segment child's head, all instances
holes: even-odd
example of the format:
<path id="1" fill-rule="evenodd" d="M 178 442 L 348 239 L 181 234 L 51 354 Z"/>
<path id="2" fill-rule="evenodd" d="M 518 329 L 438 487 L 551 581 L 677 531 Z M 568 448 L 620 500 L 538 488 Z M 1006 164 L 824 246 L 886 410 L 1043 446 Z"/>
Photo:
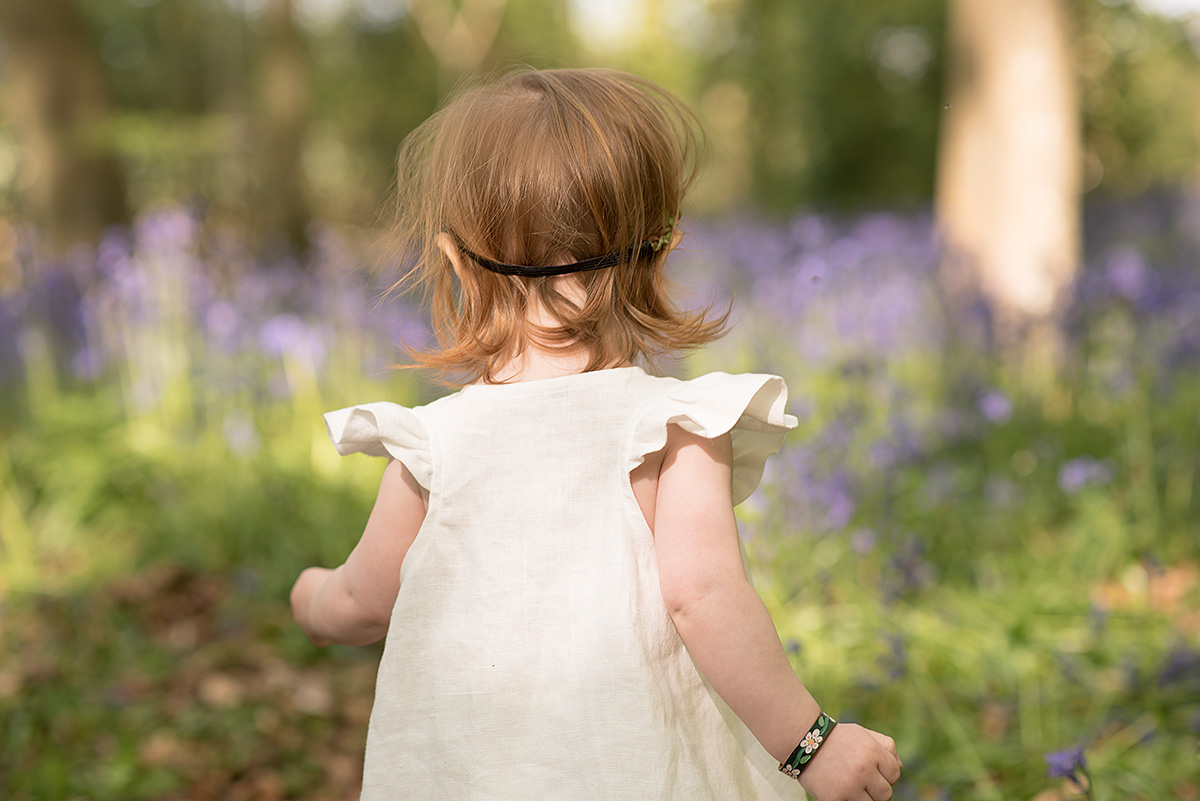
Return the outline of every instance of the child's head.
<path id="1" fill-rule="evenodd" d="M 679 311 L 666 295 L 663 270 L 667 254 L 678 241 L 677 219 L 697 166 L 699 131 L 695 118 L 678 99 L 649 81 L 609 69 L 522 70 L 462 91 L 404 141 L 399 153 L 397 227 L 401 245 L 417 259 L 411 276 L 426 290 L 439 347 L 414 354 L 419 364 L 468 380 L 497 378 L 494 371 L 529 347 L 583 349 L 591 370 L 695 347 L 719 336 L 726 318 Z M 565 276 L 535 277 L 502 274 L 486 269 L 481 262 L 536 266 L 561 265 L 613 254 L 616 264 Z M 535 325 L 527 318 L 537 308 L 558 325 Z"/>

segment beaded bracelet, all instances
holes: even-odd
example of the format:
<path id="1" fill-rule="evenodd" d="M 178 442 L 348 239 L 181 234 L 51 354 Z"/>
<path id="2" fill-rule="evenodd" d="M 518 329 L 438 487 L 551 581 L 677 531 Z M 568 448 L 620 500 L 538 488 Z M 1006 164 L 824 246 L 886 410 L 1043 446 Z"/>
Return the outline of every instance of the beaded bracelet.
<path id="1" fill-rule="evenodd" d="M 837 721 L 825 714 L 821 713 L 787 760 L 779 765 L 779 770 L 798 781 L 801 774 L 814 757 L 816 752 L 836 725 Z"/>

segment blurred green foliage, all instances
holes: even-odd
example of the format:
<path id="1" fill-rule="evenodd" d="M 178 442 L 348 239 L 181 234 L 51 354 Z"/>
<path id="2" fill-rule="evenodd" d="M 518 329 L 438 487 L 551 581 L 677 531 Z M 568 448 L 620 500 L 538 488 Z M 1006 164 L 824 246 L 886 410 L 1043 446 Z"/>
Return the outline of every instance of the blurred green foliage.
<path id="1" fill-rule="evenodd" d="M 853 209 L 927 203 L 932 196 L 942 82 L 941 74 L 946 3 L 915 0 L 846 4 L 828 0 L 800 4 L 777 0 L 747 0 L 734 8 L 725 24 L 737 27 L 736 43 L 727 53 L 700 67 L 709 80 L 736 80 L 749 94 L 752 124 L 748 128 L 755 199 L 781 212 L 799 205 Z"/>
<path id="2" fill-rule="evenodd" d="M 600 39 L 581 22 L 579 4 L 561 0 L 510 0 L 478 69 L 487 71 L 522 62 L 540 66 L 610 65 L 639 71 L 666 84 L 697 108 L 714 139 L 715 185 L 698 196 L 710 212 L 749 206 L 785 212 L 800 206 L 852 209 L 921 206 L 931 201 L 943 93 L 947 4 L 942 0 L 790 3 L 779 0 L 666 0 L 635 5 L 617 40 Z M 110 133 L 129 174 L 133 207 L 200 199 L 223 217 L 255 225 L 254 205 L 270 201 L 261 166 L 262 59 L 264 23 L 260 4 L 213 0 L 193 3 L 99 0 L 82 4 L 116 99 Z M 395 148 L 402 137 L 435 109 L 440 97 L 466 76 L 439 60 L 403 4 L 345 2 L 320 5 L 331 10 L 318 18 L 295 12 L 303 41 L 311 103 L 302 164 L 318 218 L 367 223 L 388 190 Z M 1200 24 L 1149 14 L 1132 2 L 1073 0 L 1076 51 L 1088 190 L 1124 194 L 1192 179 L 1200 153 Z M 0 191 L 10 207 L 20 207 L 17 169 L 9 168 Z M 10 162 L 20 156 L 9 136 Z"/>
<path id="3" fill-rule="evenodd" d="M 1200 16 L 1186 23 L 1140 12 L 1135 4 L 1076 0 L 1077 14 L 1076 57 L 1086 152 L 1085 187 L 1110 194 L 1135 194 L 1156 186 L 1194 180 L 1200 161 L 1200 71 L 1196 70 L 1200 51 Z"/>

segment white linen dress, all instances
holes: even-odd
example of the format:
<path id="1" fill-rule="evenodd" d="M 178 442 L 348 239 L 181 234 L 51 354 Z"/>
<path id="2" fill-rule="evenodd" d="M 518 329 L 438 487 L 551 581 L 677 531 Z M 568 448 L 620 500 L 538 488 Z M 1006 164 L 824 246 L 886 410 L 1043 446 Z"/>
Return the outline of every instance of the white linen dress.
<path id="1" fill-rule="evenodd" d="M 362 801 L 711 801 L 803 799 L 800 785 L 789 779 L 699 674 L 662 603 L 652 536 L 631 490 L 630 471 L 665 445 L 670 422 L 708 438 L 731 432 L 734 453 L 733 500 L 739 504 L 758 486 L 766 457 L 775 452 L 796 419 L 785 413 L 786 389 L 779 376 L 713 373 L 688 381 L 651 376 L 636 366 L 512 384 L 472 385 L 420 408 L 372 402 L 326 414 L 330 436 L 341 454 L 357 452 L 400 459 L 429 496 L 426 518 L 402 565 L 400 586 L 378 675 L 364 768 Z"/>

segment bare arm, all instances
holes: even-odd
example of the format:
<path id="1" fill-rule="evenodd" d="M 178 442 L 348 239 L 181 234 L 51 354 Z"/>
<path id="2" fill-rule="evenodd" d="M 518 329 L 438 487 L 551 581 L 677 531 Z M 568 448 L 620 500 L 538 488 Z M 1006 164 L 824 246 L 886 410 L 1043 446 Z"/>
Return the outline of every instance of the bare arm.
<path id="1" fill-rule="evenodd" d="M 743 569 L 731 499 L 732 445 L 728 435 L 710 441 L 672 426 L 658 481 L 653 526 L 662 593 L 665 604 L 692 658 L 714 689 L 774 758 L 785 761 L 821 710 L 791 668 L 767 610 L 746 579 Z M 901 768 L 891 739 L 859 727 L 843 724 L 836 727 L 802 778 L 802 785 L 821 801 L 887 801 Z"/>
<path id="2" fill-rule="evenodd" d="M 401 462 L 392 459 L 385 469 L 376 501 L 360 540 L 344 564 L 333 570 L 315 567 L 303 571 L 292 589 L 291 601 L 294 617 L 315 645 L 321 646 L 337 643 L 348 645 L 364 645 L 378 641 L 386 634 L 399 586 L 401 564 L 424 519 L 425 506 L 420 486 Z"/>

